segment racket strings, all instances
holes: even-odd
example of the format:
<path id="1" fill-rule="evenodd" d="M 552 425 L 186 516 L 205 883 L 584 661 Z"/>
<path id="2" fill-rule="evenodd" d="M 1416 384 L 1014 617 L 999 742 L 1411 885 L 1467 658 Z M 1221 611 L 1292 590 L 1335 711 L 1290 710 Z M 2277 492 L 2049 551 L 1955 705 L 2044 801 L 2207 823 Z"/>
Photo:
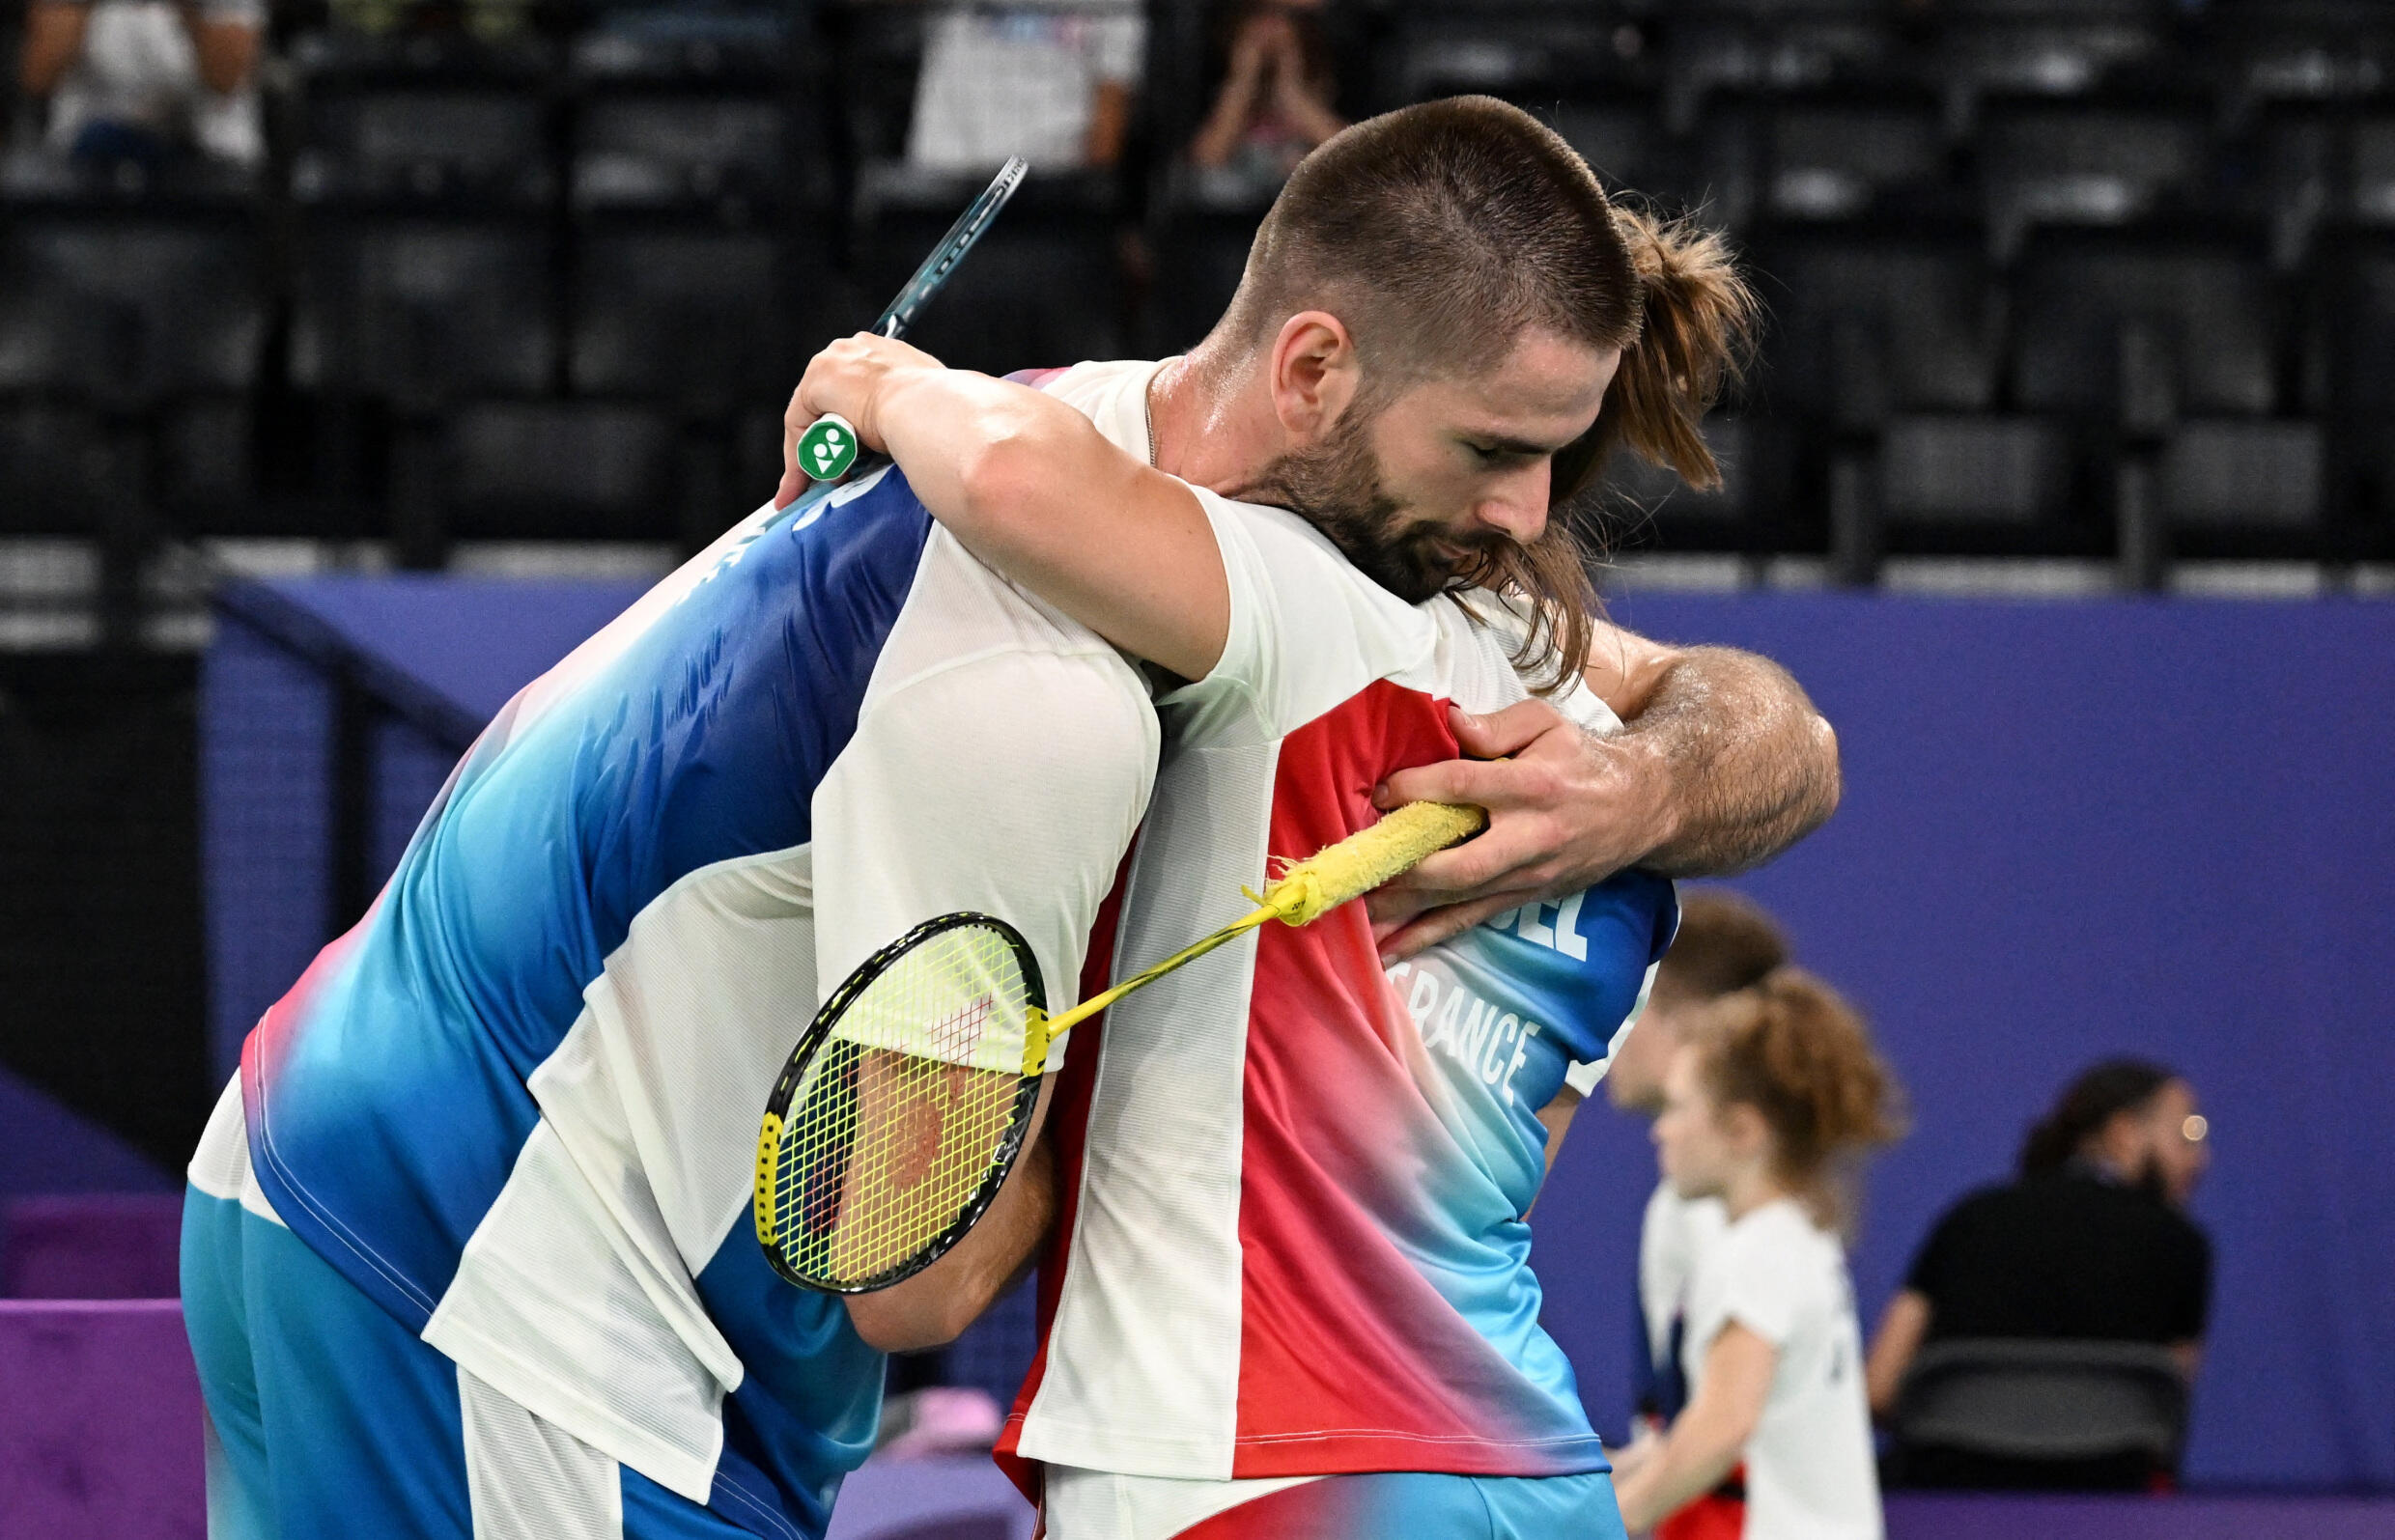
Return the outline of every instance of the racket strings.
<path id="1" fill-rule="evenodd" d="M 1028 988 L 1008 941 L 983 926 L 963 926 L 932 936 L 895 959 L 849 1002 L 785 1122 L 774 1168 L 775 1213 L 785 1217 L 780 1246 L 799 1272 L 852 1287 L 903 1268 L 957 1221 L 1005 1157 L 1019 1109 Z"/>

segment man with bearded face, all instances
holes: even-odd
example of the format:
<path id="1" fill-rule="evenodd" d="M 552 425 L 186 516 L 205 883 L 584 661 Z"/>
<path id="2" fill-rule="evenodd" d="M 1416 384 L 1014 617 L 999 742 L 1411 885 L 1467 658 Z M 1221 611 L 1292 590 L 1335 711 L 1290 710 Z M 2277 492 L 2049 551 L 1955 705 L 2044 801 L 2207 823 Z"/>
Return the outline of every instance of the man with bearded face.
<path id="1" fill-rule="evenodd" d="M 1539 1329 L 1524 1219 L 1560 1134 L 1633 1018 L 1676 918 L 1668 876 L 1759 860 L 1818 822 L 1836 797 L 1833 741 L 1794 686 L 1760 658 L 1658 647 L 1597 621 L 1579 541 L 1549 504 L 1577 490 L 1609 448 L 1623 443 L 1703 484 L 1718 475 L 1695 427 L 1737 355 L 1753 304 L 1714 238 L 1615 209 L 1569 148 L 1511 107 L 1471 99 L 1409 109 L 1348 130 L 1302 167 L 1263 226 L 1229 314 L 1187 358 L 1015 376 L 1029 391 L 951 371 L 901 344 L 861 336 L 819 354 L 793 401 L 790 427 L 837 410 L 890 453 L 931 513 L 994 568 L 1185 685 L 1159 697 L 1169 743 L 1148 821 L 1091 951 L 1120 976 L 1224 919 L 1264 856 L 1303 855 L 1415 797 L 1481 802 L 1497 814 L 1488 834 L 1424 864 L 1405 890 L 1295 932 L 1268 930 L 1133 996 L 1075 1036 L 1054 1115 L 1059 1221 L 1043 1278 L 1044 1348 L 1001 1446 L 1059 1537 L 1282 1534 L 1620 1532 L 1603 1461 L 1560 1353 Z"/>

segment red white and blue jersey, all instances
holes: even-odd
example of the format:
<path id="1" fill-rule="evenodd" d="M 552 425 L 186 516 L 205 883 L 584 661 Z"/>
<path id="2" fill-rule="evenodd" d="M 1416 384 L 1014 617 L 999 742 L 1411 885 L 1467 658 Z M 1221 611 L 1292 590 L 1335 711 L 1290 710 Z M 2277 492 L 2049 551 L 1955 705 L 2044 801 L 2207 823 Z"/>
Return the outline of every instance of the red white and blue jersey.
<path id="1" fill-rule="evenodd" d="M 789 1288 L 766 1265 L 747 1218 L 757 1123 L 775 1075 L 831 982 L 925 917 L 964 909 L 999 914 L 1025 933 L 1057 1007 L 1072 1001 L 1095 914 L 1147 802 L 1160 740 L 1141 676 L 1102 639 L 1001 580 L 938 528 L 893 470 L 803 510 L 754 514 L 514 698 L 459 766 L 367 917 L 325 951 L 252 1033 L 243 1056 L 241 1106 L 258 1202 L 380 1305 L 508 1399 L 668 1488 L 762 1535 L 820 1535 L 838 1479 L 872 1447 L 883 1370 L 836 1298 Z"/>
<path id="2" fill-rule="evenodd" d="M 1388 1470 L 1538 1476 L 1606 1470 L 1564 1355 L 1542 1329 L 1525 1216 L 1544 1175 L 1545 1131 L 1536 1115 L 1569 1079 L 1588 1090 L 1634 1015 L 1677 919 L 1670 882 L 1633 871 L 1559 904 L 1531 905 L 1384 973 L 1363 906 L 1350 905 L 1301 930 L 1270 926 L 1137 993 L 1075 1033 L 1054 1117 L 1064 1212 L 1043 1279 L 1044 1341 L 1000 1446 L 1003 1457 L 1142 1476 L 1218 1480 Z M 1406 607 L 1368 583 L 1300 519 L 1209 507 L 1232 582 L 1230 637 L 1215 672 L 1163 701 L 1168 749 L 1156 795 L 1090 962 L 1120 978 L 1237 915 L 1273 857 L 1302 857 L 1376 821 L 1371 791 L 1392 771 L 1456 756 L 1448 707 L 1490 712 L 1527 697 L 1512 661 L 1525 617 L 1485 593 Z M 1146 446 L 1139 406 L 1153 365 L 1086 365 L 1045 382 L 1135 454 Z M 1620 725 L 1576 680 L 1556 704 L 1592 730 Z"/>

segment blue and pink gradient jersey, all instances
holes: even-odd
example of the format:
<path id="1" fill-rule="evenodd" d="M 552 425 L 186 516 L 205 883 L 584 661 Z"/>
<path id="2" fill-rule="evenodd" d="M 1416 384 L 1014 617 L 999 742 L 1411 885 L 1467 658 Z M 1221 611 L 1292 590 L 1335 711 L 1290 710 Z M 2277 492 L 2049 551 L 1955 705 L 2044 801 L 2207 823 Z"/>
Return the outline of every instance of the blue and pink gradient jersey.
<path id="1" fill-rule="evenodd" d="M 1300 930 L 1272 926 L 1129 997 L 1074 1035 L 1055 1114 L 1064 1218 L 1043 1274 L 1044 1343 L 1000 1447 L 1002 1458 L 1143 1476 L 1211 1479 L 1395 1470 L 1544 1476 L 1606 1469 L 1563 1354 L 1541 1329 L 1525 1215 L 1544 1174 L 1544 1129 L 1536 1116 L 1567 1080 L 1592 1086 L 1677 922 L 1670 882 L 1633 871 L 1556 905 L 1533 905 L 1385 972 L 1361 904 Z M 1513 661 L 1525 616 L 1485 593 L 1421 605 L 1427 630 L 1345 624 L 1361 575 L 1310 558 L 1325 548 L 1310 529 L 1271 542 L 1217 524 L 1232 584 L 1232 625 L 1220 673 L 1247 673 L 1253 687 L 1165 696 L 1168 752 L 1154 801 L 1090 958 L 1118 978 L 1235 915 L 1271 857 L 1302 857 L 1374 822 L 1373 788 L 1393 771 L 1455 756 L 1449 707 L 1489 713 L 1528 697 Z M 1138 406 L 1152 365 L 1085 365 L 1043 385 L 1083 406 L 1118 444 L 1145 447 Z M 1593 731 L 1620 725 L 1576 680 L 1554 702 Z"/>
<path id="2" fill-rule="evenodd" d="M 796 513 L 761 509 L 517 696 L 460 764 L 374 907 L 266 1016 L 244 1047 L 240 1107 L 262 1205 L 361 1292 L 504 1396 L 669 1489 L 764 1535 L 820 1534 L 840 1477 L 871 1449 L 883 1370 L 836 1298 L 791 1289 L 768 1269 L 747 1218 L 756 1126 L 775 1076 L 819 1004 L 820 988 L 922 919 L 965 908 L 1000 914 L 1023 931 L 1050 980 L 1077 979 L 1089 928 L 1147 799 L 1159 737 L 1145 685 L 1111 646 L 1003 583 L 944 535 L 894 470 Z M 1045 755 L 1008 751 L 1035 722 Z"/>

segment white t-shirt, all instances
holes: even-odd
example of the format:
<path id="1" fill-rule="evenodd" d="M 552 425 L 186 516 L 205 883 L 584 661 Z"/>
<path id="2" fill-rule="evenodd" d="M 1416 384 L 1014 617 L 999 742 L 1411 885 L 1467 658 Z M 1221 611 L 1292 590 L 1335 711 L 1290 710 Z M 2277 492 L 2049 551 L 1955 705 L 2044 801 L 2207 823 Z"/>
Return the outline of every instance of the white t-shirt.
<path id="1" fill-rule="evenodd" d="M 1054 0 L 1038 10 L 959 7 L 939 14 L 929 24 L 908 149 L 909 163 L 924 170 L 965 172 L 994 169 L 1009 155 L 1022 155 L 1039 169 L 1064 169 L 1084 165 L 1095 94 L 1102 84 L 1131 85 L 1138 79 L 1143 55 L 1144 20 L 1140 7 L 1117 0 Z"/>
<path id="2" fill-rule="evenodd" d="M 1682 1198 L 1667 1180 L 1659 1183 L 1647 1205 L 1642 1223 L 1639 1257 L 1639 1295 L 1651 1364 L 1662 1364 L 1670 1353 L 1674 1329 L 1687 1315 L 1689 1282 L 1729 1224 L 1725 1207 L 1717 1197 Z"/>
<path id="3" fill-rule="evenodd" d="M 1880 1540 L 1883 1530 L 1864 1384 L 1860 1334 L 1843 1250 L 1796 1203 L 1784 1199 L 1761 1206 L 1729 1224 L 1692 1274 L 1682 1363 L 1693 1395 L 1699 1390 L 1705 1355 L 1723 1329 L 1734 1321 L 1773 1345 L 1779 1356 L 1765 1406 L 1743 1453 L 1747 1500 L 1744 1540 Z"/>
<path id="4" fill-rule="evenodd" d="M 1067 1209 L 1046 1269 L 1056 1300 L 1052 1323 L 1000 1455 L 1103 1474 L 1056 1488 L 1050 1533 L 1144 1540 L 1266 1490 L 1242 1482 L 1381 1469 L 1544 1476 L 1601 1468 L 1564 1354 L 1541 1330 L 1522 1216 L 1544 1170 L 1545 1131 L 1535 1118 L 1574 1063 L 1600 1069 L 1654 962 L 1669 897 L 1622 882 L 1487 924 L 1387 975 L 1362 907 L 1240 939 L 1120 1002 L 1090 1027 L 1058 1093 L 1059 1119 L 1085 1109 L 1085 1139 L 1059 1146 L 1057 1184 Z M 1493 712 L 1528 697 L 1511 658 L 1519 633 L 1501 601 L 1482 593 L 1409 606 L 1370 582 L 1299 517 L 1200 494 L 1218 536 L 1232 604 L 1217 667 L 1160 701 L 1169 750 L 1128 872 L 1110 959 L 1117 979 L 1241 914 L 1277 855 L 1308 854 L 1370 821 L 1369 790 L 1389 770 L 1453 753 L 1448 708 Z M 1142 401 L 1156 364 L 1095 363 L 1030 378 L 1138 456 L 1147 448 Z M 1575 680 L 1555 705 L 1594 732 L 1617 725 L 1605 704 Z"/>
<path id="5" fill-rule="evenodd" d="M 254 84 L 224 95 L 207 90 L 201 82 L 196 50 L 183 18 L 167 0 L 98 0 L 88 10 L 82 49 L 54 94 L 46 137 L 54 150 L 68 151 L 86 127 L 96 123 L 136 127 L 171 137 L 185 130 L 204 153 L 240 164 L 253 164 L 264 157 L 264 143 Z M 204 0 L 196 9 L 207 22 L 264 26 L 265 7 L 256 0 Z"/>

